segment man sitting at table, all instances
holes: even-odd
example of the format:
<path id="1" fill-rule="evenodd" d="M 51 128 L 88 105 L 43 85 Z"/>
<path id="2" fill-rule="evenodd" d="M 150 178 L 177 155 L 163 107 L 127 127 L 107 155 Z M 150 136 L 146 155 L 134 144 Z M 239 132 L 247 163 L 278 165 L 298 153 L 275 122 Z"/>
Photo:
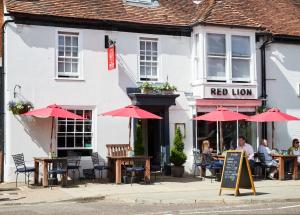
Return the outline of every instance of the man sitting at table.
<path id="1" fill-rule="evenodd" d="M 278 172 L 278 165 L 277 161 L 272 158 L 271 151 L 268 147 L 268 143 L 266 139 L 262 139 L 262 140 L 258 148 L 258 153 L 263 155 L 264 157 L 265 166 L 270 167 L 271 170 L 269 174 L 269 178 L 273 180 L 274 179 L 275 179 L 274 175 Z"/>
<path id="2" fill-rule="evenodd" d="M 246 140 L 244 136 L 240 136 L 239 138 L 237 150 L 243 150 L 246 154 L 247 155 L 251 170 L 252 170 L 252 173 L 255 165 L 254 156 L 254 152 L 253 148 L 250 144 L 246 143 Z"/>
<path id="3" fill-rule="evenodd" d="M 288 152 L 290 155 L 294 155 L 297 156 L 298 166 L 300 166 L 300 150 L 299 141 L 296 137 L 294 140 L 293 138 L 292 144 L 292 148 L 291 146 L 288 150 Z"/>

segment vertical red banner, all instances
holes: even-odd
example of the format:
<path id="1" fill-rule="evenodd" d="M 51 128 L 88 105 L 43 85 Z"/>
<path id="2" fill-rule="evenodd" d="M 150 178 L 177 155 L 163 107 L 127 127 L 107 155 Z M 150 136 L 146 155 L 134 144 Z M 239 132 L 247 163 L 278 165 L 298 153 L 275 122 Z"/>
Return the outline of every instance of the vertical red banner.
<path id="1" fill-rule="evenodd" d="M 116 69 L 116 49 L 114 44 L 113 46 L 112 46 L 107 49 L 108 55 L 108 70 L 111 70 Z"/>

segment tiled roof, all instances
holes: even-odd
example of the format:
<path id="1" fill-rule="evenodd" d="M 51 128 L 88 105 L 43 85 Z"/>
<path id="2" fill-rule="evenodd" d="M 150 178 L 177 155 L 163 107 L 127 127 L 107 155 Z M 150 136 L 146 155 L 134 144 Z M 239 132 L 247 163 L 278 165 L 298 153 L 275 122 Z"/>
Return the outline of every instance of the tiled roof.
<path id="1" fill-rule="evenodd" d="M 300 36 L 300 0 L 204 0 L 198 5 L 194 4 L 192 0 L 159 0 L 159 6 L 155 7 L 140 6 L 124 3 L 124 0 L 5 0 L 7 11 L 14 14 L 18 13 L 44 16 L 44 15 L 60 17 L 123 22 L 128 22 L 140 24 L 166 25 L 173 26 L 190 26 L 197 23 L 211 25 L 219 25 L 243 27 L 258 28 L 263 28 L 275 34 L 296 36 Z"/>

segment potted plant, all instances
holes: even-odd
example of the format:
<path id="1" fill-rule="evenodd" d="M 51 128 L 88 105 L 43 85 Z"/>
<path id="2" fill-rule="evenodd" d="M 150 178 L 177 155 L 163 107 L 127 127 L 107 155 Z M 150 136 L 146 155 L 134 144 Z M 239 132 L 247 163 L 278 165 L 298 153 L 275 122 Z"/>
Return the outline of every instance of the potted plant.
<path id="1" fill-rule="evenodd" d="M 29 111 L 33 108 L 33 106 L 31 102 L 27 101 L 19 100 L 21 101 L 10 101 L 8 104 L 9 109 L 14 115 L 18 115 L 23 114 Z"/>
<path id="2" fill-rule="evenodd" d="M 142 93 L 147 94 L 153 93 L 155 88 L 152 83 L 148 82 L 143 82 L 140 87 Z"/>
<path id="3" fill-rule="evenodd" d="M 144 155 L 144 148 L 142 134 L 142 127 L 140 123 L 137 123 L 136 128 L 136 133 L 134 145 L 134 155 Z"/>
<path id="4" fill-rule="evenodd" d="M 169 82 L 165 82 L 160 88 L 161 93 L 164 94 L 173 94 L 177 89 L 173 84 L 172 86 Z"/>
<path id="5" fill-rule="evenodd" d="M 181 132 L 179 128 L 177 128 L 172 149 L 171 150 L 170 160 L 173 165 L 171 168 L 171 172 L 173 177 L 182 177 L 184 173 L 184 167 L 183 165 L 186 161 L 187 157 L 185 153 L 184 152 L 184 144 L 182 140 L 182 136 Z"/>

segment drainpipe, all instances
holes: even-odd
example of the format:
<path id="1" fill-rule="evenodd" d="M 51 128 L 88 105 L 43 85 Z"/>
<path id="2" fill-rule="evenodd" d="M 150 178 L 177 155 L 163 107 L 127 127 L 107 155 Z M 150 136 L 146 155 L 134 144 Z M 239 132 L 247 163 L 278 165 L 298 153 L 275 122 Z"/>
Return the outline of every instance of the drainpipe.
<path id="1" fill-rule="evenodd" d="M 266 51 L 266 46 L 272 43 L 273 42 L 272 37 L 268 36 L 267 37 L 263 43 L 260 48 L 261 52 L 261 94 L 260 98 L 262 99 L 262 105 L 265 106 L 266 106 L 267 102 L 267 95 L 266 76 L 266 54 L 265 49 Z M 267 125 L 266 123 L 262 123 L 262 138 L 267 138 Z"/>
<path id="2" fill-rule="evenodd" d="M 5 151 L 4 153 L 5 147 L 5 68 L 5 58 L 5 32 L 5 28 L 8 23 L 11 23 L 16 21 L 12 19 L 13 20 L 6 20 L 3 24 L 1 28 L 2 30 L 2 64 L 0 70 L 0 182 L 4 182 L 4 157 Z M 4 16 L 10 16 L 9 14 L 5 14 Z"/>

